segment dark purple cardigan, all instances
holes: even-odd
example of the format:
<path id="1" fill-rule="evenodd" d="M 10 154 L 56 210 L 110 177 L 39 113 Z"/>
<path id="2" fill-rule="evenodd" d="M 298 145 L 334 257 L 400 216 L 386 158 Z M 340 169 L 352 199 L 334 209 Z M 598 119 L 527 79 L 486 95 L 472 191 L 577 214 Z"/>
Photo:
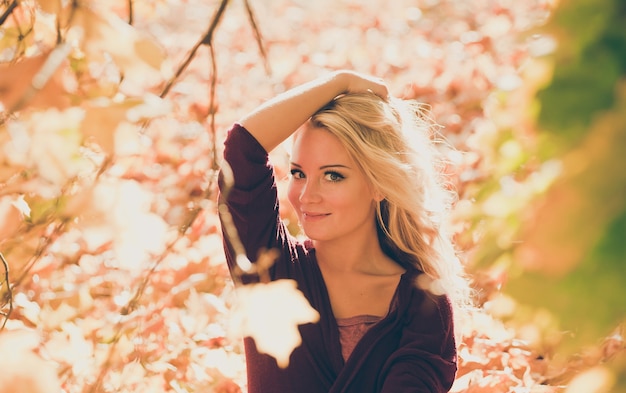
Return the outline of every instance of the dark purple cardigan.
<path id="1" fill-rule="evenodd" d="M 320 314 L 319 323 L 300 325 L 303 343 L 291 353 L 289 367 L 280 369 L 272 357 L 258 352 L 252 339 L 246 337 L 245 344 L 249 393 L 334 393 L 345 392 L 364 393 L 447 392 L 453 383 L 456 370 L 456 350 L 454 338 L 451 306 L 446 296 L 436 297 L 413 286 L 419 272 L 408 270 L 401 278 L 388 315 L 370 329 L 358 343 L 345 364 L 342 357 L 337 324 L 333 315 L 326 287 L 316 261 L 315 251 L 310 242 L 298 242 L 290 235 L 280 219 L 277 192 L 273 169 L 268 160 L 268 154 L 249 132 L 236 123 L 227 136 L 224 155 L 234 174 L 235 186 L 228 195 L 227 205 L 249 258 L 254 261 L 260 249 L 276 248 L 281 254 L 271 270 L 271 279 L 291 278 L 295 280 L 310 303 Z M 234 267 L 234 254 L 226 235 L 225 250 L 229 267 Z M 255 277 L 246 277 L 243 282 L 255 281 Z"/>

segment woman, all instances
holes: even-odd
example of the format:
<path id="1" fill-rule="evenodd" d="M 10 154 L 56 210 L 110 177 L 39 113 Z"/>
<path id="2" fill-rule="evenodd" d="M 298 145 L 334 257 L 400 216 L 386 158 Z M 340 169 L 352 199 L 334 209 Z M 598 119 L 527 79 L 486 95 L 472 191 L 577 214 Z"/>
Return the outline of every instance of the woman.
<path id="1" fill-rule="evenodd" d="M 443 231 L 442 220 L 449 198 L 440 184 L 427 121 L 405 102 L 388 97 L 387 87 L 381 80 L 349 71 L 337 71 L 280 94 L 245 116 L 232 127 L 226 140 L 224 156 L 234 175 L 234 185 L 222 193 L 248 257 L 254 261 L 262 250 L 277 249 L 279 256 L 269 270 L 270 279 L 293 278 L 310 303 L 321 314 L 319 323 L 300 325 L 303 344 L 293 351 L 288 368 L 281 369 L 273 358 L 258 352 L 252 339 L 245 340 L 249 393 L 290 392 L 306 393 L 347 392 L 447 392 L 452 385 L 456 370 L 456 351 L 452 311 L 465 301 L 467 293 L 451 243 Z M 288 195 L 307 240 L 300 242 L 290 235 L 280 218 L 274 173 L 267 153 L 294 134 Z M 234 275 L 246 282 L 256 279 L 235 274 L 236 258 L 231 240 L 225 235 L 227 260 Z"/>

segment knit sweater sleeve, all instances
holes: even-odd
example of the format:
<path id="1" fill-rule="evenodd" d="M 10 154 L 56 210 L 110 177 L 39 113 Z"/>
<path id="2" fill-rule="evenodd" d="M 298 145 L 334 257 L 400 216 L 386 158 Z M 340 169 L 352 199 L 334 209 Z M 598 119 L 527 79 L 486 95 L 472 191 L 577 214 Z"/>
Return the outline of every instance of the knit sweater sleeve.
<path id="1" fill-rule="evenodd" d="M 256 261 L 262 251 L 274 248 L 282 248 L 287 245 L 285 229 L 282 225 L 279 216 L 279 206 L 273 168 L 269 161 L 268 154 L 253 136 L 242 126 L 235 123 L 229 131 L 225 142 L 224 155 L 225 165 L 229 166 L 234 182 L 226 181 L 225 170 L 221 171 L 219 180 L 220 194 L 220 203 L 226 207 L 249 260 Z M 236 257 L 232 239 L 228 235 L 224 225 L 229 225 L 221 213 L 221 218 L 225 243 L 226 258 L 232 273 L 236 263 Z M 243 277 L 243 282 L 256 281 L 258 277 Z"/>
<path id="2" fill-rule="evenodd" d="M 384 378 L 379 393 L 443 393 L 448 392 L 454 381 L 457 368 L 456 349 L 451 305 L 447 296 L 431 297 L 426 295 L 426 300 L 419 305 L 419 309 L 411 313 L 402 332 L 398 348 L 387 361 L 382 374 Z"/>

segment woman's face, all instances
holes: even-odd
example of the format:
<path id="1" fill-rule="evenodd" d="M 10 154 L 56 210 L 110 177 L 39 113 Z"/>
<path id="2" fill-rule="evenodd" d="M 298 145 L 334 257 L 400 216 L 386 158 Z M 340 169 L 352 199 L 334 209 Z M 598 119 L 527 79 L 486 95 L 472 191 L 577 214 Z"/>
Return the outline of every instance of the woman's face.
<path id="1" fill-rule="evenodd" d="M 288 198 L 298 215 L 300 223 L 306 235 L 314 241 L 345 240 L 358 240 L 362 236 L 376 236 L 375 223 L 375 203 L 374 194 L 365 176 L 336 136 L 321 128 L 315 128 L 308 122 L 298 130 L 295 136 L 291 160 L 291 179 L 289 183 Z"/>

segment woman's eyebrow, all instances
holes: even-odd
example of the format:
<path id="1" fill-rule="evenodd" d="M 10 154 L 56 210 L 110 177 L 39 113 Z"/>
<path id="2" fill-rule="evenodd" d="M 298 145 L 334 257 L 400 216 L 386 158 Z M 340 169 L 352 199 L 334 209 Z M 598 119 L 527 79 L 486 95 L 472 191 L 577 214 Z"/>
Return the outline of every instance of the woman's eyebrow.
<path id="1" fill-rule="evenodd" d="M 322 169 L 336 168 L 340 168 L 351 169 L 351 167 L 346 165 L 340 164 L 329 164 L 327 165 L 323 165 L 318 168 L 324 170 Z M 300 166 L 299 164 L 294 162 L 290 162 L 290 165 L 296 167 L 301 168 L 301 164 Z"/>
<path id="2" fill-rule="evenodd" d="M 336 168 L 353 169 L 347 165 L 339 164 L 329 164 L 327 165 L 323 165 L 320 167 L 319 168 L 320 170 Z M 302 165 L 299 164 L 295 162 L 290 162 L 291 166 L 294 167 L 298 168 L 302 168 Z"/>
<path id="3" fill-rule="evenodd" d="M 319 168 L 320 169 L 338 168 L 352 169 L 349 166 L 341 164 L 331 164 L 329 165 L 324 165 Z"/>

